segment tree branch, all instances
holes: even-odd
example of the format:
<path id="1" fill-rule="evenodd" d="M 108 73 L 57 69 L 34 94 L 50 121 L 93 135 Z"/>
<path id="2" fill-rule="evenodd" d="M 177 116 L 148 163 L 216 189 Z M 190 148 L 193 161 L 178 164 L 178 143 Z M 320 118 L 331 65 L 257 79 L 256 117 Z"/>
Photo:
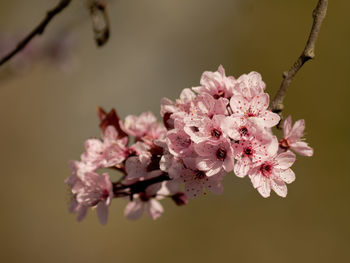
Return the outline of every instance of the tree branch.
<path id="1" fill-rule="evenodd" d="M 171 179 L 167 173 L 163 173 L 163 174 L 153 178 L 141 181 L 138 181 L 132 184 L 127 185 L 119 183 L 113 183 L 113 190 L 114 194 L 118 197 L 122 194 L 124 190 L 129 189 L 130 189 L 130 193 L 133 194 L 137 193 L 144 192 L 148 186 L 165 181 L 167 181 L 171 180 Z"/>
<path id="2" fill-rule="evenodd" d="M 272 111 L 281 115 L 284 106 L 283 103 L 283 99 L 285 98 L 288 88 L 294 77 L 303 65 L 307 61 L 314 58 L 315 54 L 315 44 L 317 40 L 321 25 L 326 15 L 328 0 L 319 0 L 317 5 L 313 12 L 313 22 L 311 30 L 305 47 L 302 53 L 297 60 L 288 71 L 283 73 L 283 80 L 280 87 L 271 103 L 271 109 Z"/>
<path id="3" fill-rule="evenodd" d="M 53 9 L 48 11 L 45 18 L 22 40 L 20 41 L 14 49 L 0 60 L 0 66 L 7 62 L 8 61 L 23 49 L 24 49 L 29 42 L 37 35 L 42 35 L 46 27 L 53 18 L 70 4 L 72 0 L 60 0 L 58 4 Z"/>

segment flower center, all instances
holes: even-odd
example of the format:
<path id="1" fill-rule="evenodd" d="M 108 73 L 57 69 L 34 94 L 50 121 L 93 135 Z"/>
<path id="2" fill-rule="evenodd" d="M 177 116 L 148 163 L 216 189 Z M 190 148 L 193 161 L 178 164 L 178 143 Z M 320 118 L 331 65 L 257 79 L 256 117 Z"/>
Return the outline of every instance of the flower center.
<path id="1" fill-rule="evenodd" d="M 211 133 L 212 136 L 218 139 L 219 139 L 222 134 L 222 132 L 216 129 L 213 129 Z"/>
<path id="2" fill-rule="evenodd" d="M 272 168 L 273 168 L 271 164 L 265 163 L 261 165 L 260 170 L 263 176 L 268 177 L 266 178 L 270 177 L 270 176 L 272 172 Z"/>
<path id="3" fill-rule="evenodd" d="M 203 171 L 199 171 L 195 174 L 195 178 L 198 179 L 202 179 L 206 177 L 205 173 Z"/>
<path id="4" fill-rule="evenodd" d="M 243 126 L 239 128 L 239 132 L 241 136 L 247 135 L 248 133 L 248 129 L 244 126 Z"/>
<path id="5" fill-rule="evenodd" d="M 251 147 L 247 147 L 243 149 L 243 153 L 247 156 L 249 157 L 252 156 L 254 151 L 253 150 Z"/>
<path id="6" fill-rule="evenodd" d="M 103 189 L 102 193 L 101 194 L 101 198 L 102 200 L 106 200 L 109 196 L 109 191 L 107 189 Z"/>
<path id="7" fill-rule="evenodd" d="M 220 160 L 225 160 L 227 153 L 227 151 L 223 148 L 219 148 L 216 153 L 217 158 Z"/>
<path id="8" fill-rule="evenodd" d="M 290 147 L 288 140 L 283 138 L 283 140 L 282 138 L 279 142 L 279 147 L 283 149 L 284 150 L 288 150 Z"/>
<path id="9" fill-rule="evenodd" d="M 140 192 L 139 195 L 140 200 L 144 202 L 150 201 L 148 200 L 152 197 L 151 196 L 144 192 Z"/>
<path id="10" fill-rule="evenodd" d="M 223 90 L 219 90 L 218 93 L 213 96 L 215 100 L 216 99 L 220 99 L 218 98 L 223 97 L 225 96 L 225 92 Z"/>

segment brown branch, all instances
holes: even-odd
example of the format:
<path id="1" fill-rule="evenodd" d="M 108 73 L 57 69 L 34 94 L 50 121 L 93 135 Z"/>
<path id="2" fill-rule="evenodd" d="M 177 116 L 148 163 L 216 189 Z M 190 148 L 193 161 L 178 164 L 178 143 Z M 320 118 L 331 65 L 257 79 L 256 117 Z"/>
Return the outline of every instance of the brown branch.
<path id="1" fill-rule="evenodd" d="M 171 180 L 168 174 L 164 173 L 162 174 L 153 178 L 141 181 L 138 181 L 132 184 L 127 185 L 119 183 L 113 183 L 113 191 L 116 197 L 118 197 L 123 194 L 125 189 L 130 189 L 130 191 L 131 195 L 137 193 L 144 192 L 148 186 L 158 183 Z"/>
<path id="2" fill-rule="evenodd" d="M 106 44 L 110 36 L 110 24 L 109 19 L 106 8 L 107 4 L 108 3 L 97 1 L 99 0 L 95 0 L 90 2 L 89 7 L 92 20 L 92 23 L 95 41 L 98 47 L 100 47 Z"/>
<path id="3" fill-rule="evenodd" d="M 321 25 L 326 15 L 328 0 L 319 0 L 317 5 L 313 12 L 313 22 L 310 34 L 307 41 L 306 45 L 302 53 L 297 60 L 289 70 L 289 71 L 283 73 L 283 80 L 280 87 L 271 103 L 271 109 L 272 111 L 281 115 L 284 106 L 283 103 L 283 99 L 285 98 L 288 88 L 292 81 L 294 77 L 303 65 L 307 61 L 314 58 L 315 54 L 315 44 L 317 40 Z"/>
<path id="4" fill-rule="evenodd" d="M 8 61 L 18 53 L 25 48 L 28 43 L 37 35 L 42 35 L 46 27 L 53 18 L 54 17 L 64 9 L 71 3 L 71 0 L 60 0 L 58 4 L 51 10 L 47 12 L 46 16 L 24 39 L 20 41 L 14 49 L 0 60 L 0 66 L 7 62 Z"/>

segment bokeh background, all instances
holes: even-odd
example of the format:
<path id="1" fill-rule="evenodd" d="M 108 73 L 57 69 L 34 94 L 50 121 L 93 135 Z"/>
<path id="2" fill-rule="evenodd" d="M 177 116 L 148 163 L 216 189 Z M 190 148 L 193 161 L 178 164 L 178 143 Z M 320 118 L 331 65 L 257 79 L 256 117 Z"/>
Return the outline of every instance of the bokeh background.
<path id="1" fill-rule="evenodd" d="M 293 168 L 298 179 L 289 186 L 289 195 L 284 199 L 273 195 L 268 199 L 262 198 L 253 188 L 247 178 L 240 179 L 231 174 L 224 179 L 224 194 L 220 196 L 208 194 L 194 200 L 184 207 L 177 207 L 169 201 L 164 202 L 165 214 L 155 222 L 144 215 L 140 221 L 128 222 L 123 216 L 124 200 L 112 202 L 108 226 L 100 226 L 94 211 L 81 223 L 76 222 L 74 215 L 68 213 L 69 193 L 63 181 L 69 175 L 68 160 L 80 158 L 85 139 L 99 135 L 96 106 L 115 107 L 122 117 L 151 109 L 159 116 L 161 97 L 177 98 L 182 89 L 198 85 L 201 73 L 206 70 L 215 71 L 220 63 L 224 66 L 228 75 L 238 76 L 254 70 L 260 72 L 267 85 L 267 90 L 272 96 L 280 85 L 282 72 L 291 65 L 303 49 L 312 21 L 311 13 L 317 1 L 243 0 L 123 0 L 107 1 L 111 24 L 111 38 L 105 47 L 97 48 L 94 42 L 90 17 L 84 1 L 76 1 L 50 23 L 43 37 L 36 38 L 28 49 L 5 67 L 0 68 L 0 158 L 2 167 L 0 189 L 0 262 L 119 262 L 123 263 L 150 262 L 350 262 L 349 159 L 349 102 L 350 36 L 349 1 L 331 1 L 316 47 L 316 58 L 304 66 L 291 85 L 285 103 L 285 114 L 292 114 L 294 120 L 305 118 L 307 127 L 307 140 L 316 151 L 313 158 L 299 157 Z M 0 3 L 0 34 L 2 54 L 14 45 L 21 36 L 33 28 L 48 10 L 56 4 L 57 0 L 13 0 Z"/>

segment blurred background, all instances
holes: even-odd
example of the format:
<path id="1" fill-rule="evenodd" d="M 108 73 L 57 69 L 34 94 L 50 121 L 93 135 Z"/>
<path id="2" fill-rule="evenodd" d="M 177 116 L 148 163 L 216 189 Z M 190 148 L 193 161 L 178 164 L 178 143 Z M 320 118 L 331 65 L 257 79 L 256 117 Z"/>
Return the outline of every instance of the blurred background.
<path id="1" fill-rule="evenodd" d="M 346 164 L 349 158 L 349 86 L 350 52 L 349 1 L 331 1 L 316 47 L 316 58 L 304 66 L 293 81 L 285 101 L 285 115 L 292 114 L 294 120 L 305 118 L 307 140 L 316 152 L 313 158 L 299 157 L 293 168 L 298 179 L 288 187 L 289 193 L 285 199 L 273 195 L 268 199 L 262 198 L 247 179 L 240 179 L 231 174 L 224 179 L 224 194 L 220 196 L 208 194 L 192 201 L 185 207 L 178 207 L 166 199 L 164 215 L 155 222 L 144 215 L 141 220 L 134 222 L 126 220 L 123 215 L 125 200 L 116 200 L 111 204 L 108 226 L 100 226 L 95 212 L 90 212 L 81 224 L 66 210 L 71 197 L 63 180 L 70 175 L 67 161 L 79 158 L 84 149 L 83 144 L 87 138 L 99 135 L 96 105 L 109 109 L 114 106 L 121 117 L 150 110 L 159 115 L 161 97 L 177 98 L 182 89 L 198 85 L 202 72 L 206 70 L 215 71 L 221 63 L 229 75 L 239 76 L 254 70 L 260 72 L 272 97 L 280 84 L 282 72 L 290 67 L 304 47 L 312 22 L 311 14 L 318 1 L 242 0 L 109 0 L 107 8 L 111 24 L 111 38 L 103 48 L 97 48 L 94 42 L 90 16 L 85 1 L 75 1 L 49 24 L 44 35 L 35 39 L 28 48 L 0 70 L 0 155 L 2 167 L 0 190 L 0 262 L 144 262 L 316 262 L 350 262 L 349 247 L 350 243 L 349 172 Z M 4 54 L 42 19 L 46 11 L 55 6 L 58 0 L 0 1 L 0 54 Z"/>

